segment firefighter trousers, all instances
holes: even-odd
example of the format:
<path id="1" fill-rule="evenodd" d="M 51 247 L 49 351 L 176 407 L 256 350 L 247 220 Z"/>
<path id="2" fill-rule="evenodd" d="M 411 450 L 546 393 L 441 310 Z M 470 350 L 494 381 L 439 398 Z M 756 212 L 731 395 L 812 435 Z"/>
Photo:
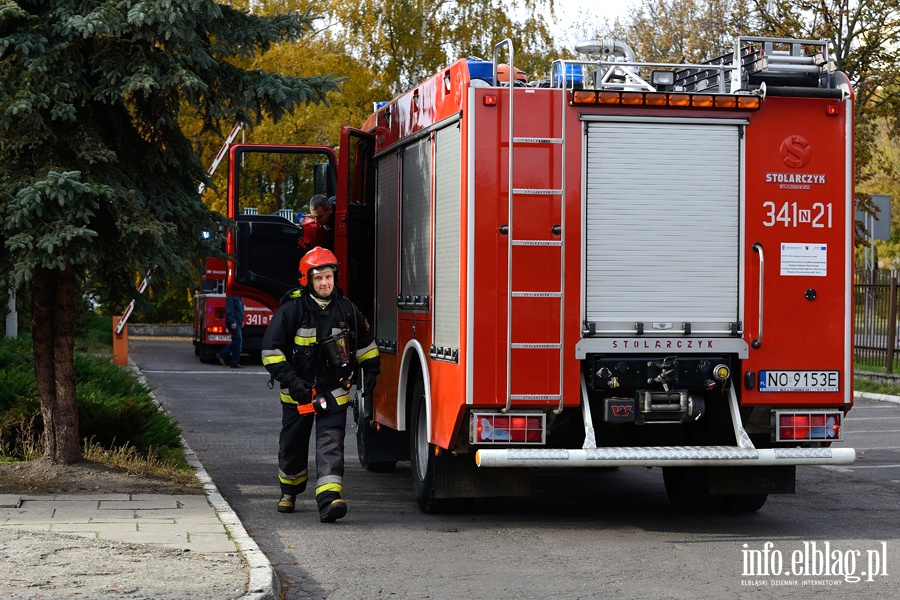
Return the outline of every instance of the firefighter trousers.
<path id="1" fill-rule="evenodd" d="M 344 447 L 347 413 L 347 405 L 340 406 L 324 415 L 308 414 L 299 414 L 296 404 L 282 402 L 282 428 L 279 441 L 279 480 L 283 494 L 298 495 L 306 489 L 308 478 L 308 455 L 310 438 L 314 422 L 316 427 L 316 503 L 320 510 L 342 496 L 342 482 L 344 471 Z"/>

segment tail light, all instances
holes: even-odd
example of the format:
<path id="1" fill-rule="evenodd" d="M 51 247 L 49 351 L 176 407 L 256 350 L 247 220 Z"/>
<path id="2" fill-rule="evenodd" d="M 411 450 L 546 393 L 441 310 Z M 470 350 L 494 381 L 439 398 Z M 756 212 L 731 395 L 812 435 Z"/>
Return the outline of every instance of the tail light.
<path id="1" fill-rule="evenodd" d="M 222 334 L 226 333 L 226 327 L 219 325 L 214 326 L 209 326 L 206 328 L 208 334 Z"/>
<path id="2" fill-rule="evenodd" d="M 472 444 L 490 444 L 495 443 L 510 444 L 541 445 L 545 443 L 546 437 L 546 415 L 542 413 L 512 413 L 508 414 L 494 413 L 472 413 L 470 440 Z"/>
<path id="3" fill-rule="evenodd" d="M 775 411 L 776 441 L 835 441 L 840 440 L 842 412 L 838 411 Z"/>

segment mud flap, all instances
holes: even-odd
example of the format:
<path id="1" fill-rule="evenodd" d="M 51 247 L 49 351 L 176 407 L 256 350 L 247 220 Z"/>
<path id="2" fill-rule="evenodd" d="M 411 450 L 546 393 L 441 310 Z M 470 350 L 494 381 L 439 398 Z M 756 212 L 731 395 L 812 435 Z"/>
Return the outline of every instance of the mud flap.
<path id="1" fill-rule="evenodd" d="M 435 473 L 435 489 L 434 494 L 436 498 L 473 498 L 480 497 L 527 496 L 530 492 L 529 468 L 480 469 L 476 466 L 473 453 L 455 455 L 444 451 L 439 458 L 441 464 Z"/>
<path id="2" fill-rule="evenodd" d="M 409 450 L 409 440 L 408 433 L 399 431 L 386 427 L 376 430 L 368 420 L 364 421 L 360 420 L 358 424 L 358 445 L 361 441 L 364 448 L 365 461 L 371 463 L 406 461 L 410 459 Z"/>
<path id="3" fill-rule="evenodd" d="M 708 469 L 709 479 L 709 493 L 715 495 L 785 494 L 795 494 L 795 466 L 751 466 L 749 467 L 720 467 Z"/>

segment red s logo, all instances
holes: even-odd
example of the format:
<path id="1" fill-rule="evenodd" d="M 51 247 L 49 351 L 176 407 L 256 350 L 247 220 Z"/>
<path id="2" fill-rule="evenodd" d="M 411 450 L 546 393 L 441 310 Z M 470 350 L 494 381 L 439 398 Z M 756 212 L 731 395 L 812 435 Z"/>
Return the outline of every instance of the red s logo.
<path id="1" fill-rule="evenodd" d="M 783 161 L 788 167 L 797 169 L 806 165 L 811 157 L 811 148 L 808 140 L 798 135 L 793 135 L 786 138 L 781 144 L 780 151 Z"/>

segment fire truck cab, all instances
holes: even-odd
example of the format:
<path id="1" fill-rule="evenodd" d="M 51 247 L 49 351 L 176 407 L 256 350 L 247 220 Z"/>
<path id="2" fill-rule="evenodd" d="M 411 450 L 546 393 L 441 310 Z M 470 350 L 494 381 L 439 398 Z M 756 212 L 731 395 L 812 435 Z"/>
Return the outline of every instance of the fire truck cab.
<path id="1" fill-rule="evenodd" d="M 537 467 L 661 467 L 669 499 L 680 508 L 757 510 L 771 493 L 793 493 L 796 466 L 852 464 L 855 450 L 831 446 L 841 439 L 843 417 L 852 405 L 853 93 L 847 78 L 835 69 L 827 41 L 741 37 L 724 54 L 698 64 L 638 62 L 626 42 L 602 39 L 578 45 L 581 60 L 556 60 L 543 81 L 507 83 L 501 58 L 514 65 L 513 42 L 498 43 L 491 61 L 459 60 L 378 108 L 359 129 L 344 127 L 338 157 L 326 148 L 236 145 L 231 148 L 228 215 L 238 223 L 228 242 L 237 264 L 227 272 L 229 289 L 275 308 L 282 293 L 295 286 L 301 228 L 279 213 L 316 192 L 337 195 L 335 245 L 344 289 L 374 324 L 383 370 L 373 394 L 361 393 L 355 411 L 360 461 L 371 470 L 391 469 L 398 461 L 411 460 L 414 494 L 423 512 L 454 510 L 467 497 L 528 493 L 529 469 Z"/>

